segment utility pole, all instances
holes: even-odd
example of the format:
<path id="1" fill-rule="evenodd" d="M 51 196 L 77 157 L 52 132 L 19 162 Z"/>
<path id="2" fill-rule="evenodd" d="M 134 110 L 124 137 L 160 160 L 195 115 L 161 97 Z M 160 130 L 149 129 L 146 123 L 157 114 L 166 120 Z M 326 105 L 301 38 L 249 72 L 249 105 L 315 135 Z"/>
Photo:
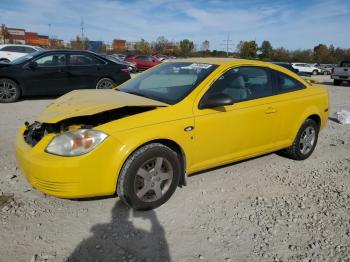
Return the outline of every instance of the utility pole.
<path id="1" fill-rule="evenodd" d="M 81 33 L 82 45 L 82 49 L 85 50 L 85 34 L 84 36 L 85 31 L 84 33 L 85 30 L 83 17 L 81 17 L 81 25 L 80 23 L 81 29 Z"/>
<path id="2" fill-rule="evenodd" d="M 50 48 L 51 46 L 50 39 L 51 29 L 51 25 L 49 22 L 48 27 L 48 44 Z"/>
<path id="3" fill-rule="evenodd" d="M 222 41 L 225 42 L 222 44 L 226 46 L 226 48 L 227 58 L 229 55 L 229 50 L 231 49 L 230 46 L 234 43 L 232 42 L 234 41 L 230 40 L 230 36 L 228 33 L 227 38 L 227 39 Z"/>

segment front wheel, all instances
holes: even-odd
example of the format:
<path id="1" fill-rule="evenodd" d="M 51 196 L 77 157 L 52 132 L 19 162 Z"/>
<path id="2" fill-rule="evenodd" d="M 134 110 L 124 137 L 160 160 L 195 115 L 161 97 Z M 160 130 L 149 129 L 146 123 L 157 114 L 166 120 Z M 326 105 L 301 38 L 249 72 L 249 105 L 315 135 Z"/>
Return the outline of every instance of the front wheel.
<path id="1" fill-rule="evenodd" d="M 319 128 L 317 124 L 314 120 L 310 119 L 307 119 L 302 125 L 299 130 L 297 135 L 292 145 L 288 148 L 284 152 L 286 156 L 292 159 L 297 160 L 304 160 L 308 158 L 313 152 L 316 146 L 318 138 Z"/>
<path id="2" fill-rule="evenodd" d="M 175 191 L 177 186 L 178 186 L 181 173 L 181 165 L 177 153 L 162 144 L 157 143 L 153 143 L 144 146 L 135 151 L 124 164 L 119 176 L 117 187 L 117 195 L 128 205 L 137 210 L 148 210 L 158 207 L 167 201 Z"/>
<path id="3" fill-rule="evenodd" d="M 96 89 L 111 89 L 115 87 L 116 85 L 112 79 L 108 78 L 103 78 L 99 80 L 96 85 Z"/>
<path id="4" fill-rule="evenodd" d="M 317 75 L 318 73 L 317 69 L 316 71 L 315 69 L 312 73 L 312 75 Z"/>
<path id="5" fill-rule="evenodd" d="M 0 103 L 9 103 L 17 101 L 20 97 L 21 93 L 21 91 L 17 83 L 10 79 L 0 79 Z"/>

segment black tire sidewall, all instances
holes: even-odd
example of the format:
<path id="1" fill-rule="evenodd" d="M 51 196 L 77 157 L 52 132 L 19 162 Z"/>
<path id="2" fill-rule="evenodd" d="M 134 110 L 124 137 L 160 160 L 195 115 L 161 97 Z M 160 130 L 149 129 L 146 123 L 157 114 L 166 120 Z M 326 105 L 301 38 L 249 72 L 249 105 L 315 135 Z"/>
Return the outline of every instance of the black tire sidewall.
<path id="1" fill-rule="evenodd" d="M 303 124 L 299 130 L 293 146 L 294 146 L 296 150 L 295 151 L 296 154 L 298 159 L 301 160 L 307 159 L 313 152 L 317 144 L 318 138 L 319 128 L 316 122 L 311 119 L 307 119 Z M 316 134 L 315 135 L 315 140 L 312 149 L 306 154 L 302 154 L 301 152 L 300 145 L 300 141 L 302 133 L 304 132 L 306 128 L 310 127 L 311 125 L 315 130 Z"/>
<path id="2" fill-rule="evenodd" d="M 147 148 L 145 151 L 140 154 L 138 151 L 143 149 L 141 148 L 134 153 L 138 155 L 136 157 L 130 156 L 131 162 L 126 161 L 124 166 L 120 175 L 124 178 L 118 181 L 118 187 L 124 187 L 120 190 L 118 190 L 118 195 L 120 191 L 122 191 L 122 199 L 130 206 L 135 209 L 140 210 L 147 210 L 152 209 L 158 207 L 168 201 L 178 186 L 181 172 L 181 167 L 180 162 L 176 153 L 169 148 L 164 146 L 155 146 Z M 134 189 L 134 184 L 136 177 L 136 175 L 138 168 L 148 160 L 157 157 L 161 157 L 165 158 L 169 161 L 172 166 L 173 170 L 173 179 L 171 184 L 168 190 L 163 197 L 153 202 L 144 202 L 138 198 Z"/>
<path id="3" fill-rule="evenodd" d="M 15 86 L 16 91 L 16 95 L 12 98 L 11 99 L 6 101 L 2 101 L 0 97 L 0 103 L 10 103 L 15 102 L 20 98 L 21 94 L 21 90 L 18 84 L 14 81 L 10 79 L 5 78 L 1 78 L 3 79 L 0 79 L 0 81 L 6 81 L 11 82 L 11 84 Z"/>

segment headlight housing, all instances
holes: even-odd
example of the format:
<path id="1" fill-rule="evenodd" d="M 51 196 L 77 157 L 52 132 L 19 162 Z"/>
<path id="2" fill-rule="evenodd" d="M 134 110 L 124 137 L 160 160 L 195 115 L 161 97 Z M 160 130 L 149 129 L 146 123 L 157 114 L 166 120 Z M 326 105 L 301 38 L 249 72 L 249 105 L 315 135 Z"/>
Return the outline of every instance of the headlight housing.
<path id="1" fill-rule="evenodd" d="M 63 156 L 77 156 L 85 154 L 91 151 L 104 141 L 108 136 L 108 135 L 103 132 L 95 130 L 89 129 L 79 129 L 75 131 L 69 131 L 56 135 L 48 145 L 45 151 L 52 154 Z"/>

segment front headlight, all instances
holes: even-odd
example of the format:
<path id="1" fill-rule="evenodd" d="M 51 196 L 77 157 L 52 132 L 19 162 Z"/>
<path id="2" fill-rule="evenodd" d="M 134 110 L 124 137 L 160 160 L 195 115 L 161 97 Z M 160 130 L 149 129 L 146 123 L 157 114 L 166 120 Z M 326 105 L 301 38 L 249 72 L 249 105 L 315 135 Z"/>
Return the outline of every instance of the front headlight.
<path id="1" fill-rule="evenodd" d="M 106 139 L 108 135 L 100 131 L 88 129 L 81 129 L 74 131 L 68 131 L 55 136 L 46 148 L 46 152 L 62 156 L 76 156 L 85 154 L 89 152 L 95 148 Z"/>

